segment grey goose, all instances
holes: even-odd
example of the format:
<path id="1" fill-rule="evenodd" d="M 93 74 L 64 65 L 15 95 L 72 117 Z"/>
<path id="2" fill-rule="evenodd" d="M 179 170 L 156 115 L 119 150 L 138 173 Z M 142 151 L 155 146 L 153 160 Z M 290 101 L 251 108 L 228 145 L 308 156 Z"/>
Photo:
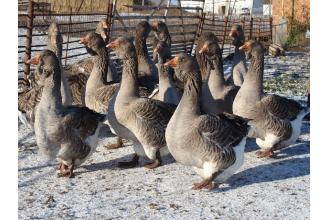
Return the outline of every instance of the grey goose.
<path id="1" fill-rule="evenodd" d="M 159 79 L 159 83 L 158 88 L 155 89 L 149 97 L 150 98 L 162 101 L 168 103 L 172 104 L 177 105 L 180 100 L 181 97 L 177 89 L 174 84 L 173 78 L 173 74 L 174 72 L 172 68 L 167 66 L 162 65 L 171 58 L 171 50 L 169 45 L 164 41 L 159 41 L 155 48 L 154 49 L 154 53 L 157 54 L 158 63 L 156 65 L 158 69 Z"/>
<path id="2" fill-rule="evenodd" d="M 152 23 L 151 27 L 154 32 L 155 37 L 154 35 L 152 46 L 153 48 L 153 50 L 155 49 L 159 42 L 165 42 L 171 49 L 171 38 L 167 25 L 162 21 L 156 21 Z M 158 55 L 154 50 L 153 52 L 153 59 L 154 63 L 158 63 L 158 59 L 157 55 Z"/>
<path id="3" fill-rule="evenodd" d="M 232 72 L 232 77 L 234 85 L 239 86 L 241 86 L 243 82 L 247 72 L 247 67 L 246 62 L 245 53 L 239 50 L 239 47 L 243 45 L 245 41 L 244 32 L 241 25 L 233 25 L 229 34 L 229 37 L 232 38 L 232 43 L 235 47 L 233 59 Z"/>
<path id="4" fill-rule="evenodd" d="M 109 105 L 108 120 L 118 135 L 129 140 L 133 141 L 133 145 L 135 152 L 135 154 L 131 162 L 121 162 L 119 166 L 124 167 L 135 166 L 138 162 L 140 156 L 148 158 L 153 161 L 145 166 L 147 168 L 154 168 L 160 166 L 162 162 L 162 156 L 168 154 L 164 135 L 166 126 L 175 109 L 175 106 L 157 100 L 140 97 L 138 89 L 138 57 L 136 49 L 131 40 L 125 37 L 119 37 L 108 45 L 123 62 L 123 67 L 122 78 L 119 91 L 116 97 L 110 101 Z"/>
<path id="5" fill-rule="evenodd" d="M 203 79 L 202 88 L 201 108 L 205 113 L 212 114 L 216 114 L 224 112 L 232 113 L 232 107 L 234 99 L 239 89 L 240 88 L 233 85 L 230 85 L 225 81 L 223 69 L 223 64 L 222 53 L 218 43 L 218 41 L 206 40 L 203 44 L 198 53 L 205 56 L 207 73 L 207 77 L 204 81 Z"/>
<path id="6" fill-rule="evenodd" d="M 19 117 L 22 122 L 27 126 L 33 129 L 34 119 L 34 111 L 36 106 L 40 100 L 41 95 L 42 91 L 42 87 L 43 86 L 39 85 L 38 78 L 41 70 L 38 66 L 33 74 L 31 86 L 26 88 L 18 94 L 18 107 Z M 62 54 L 62 44 L 63 40 L 59 28 L 58 24 L 52 22 L 49 26 L 48 31 L 47 48 L 55 53 L 58 57 L 61 70 L 63 69 L 62 68 L 61 58 Z M 64 105 L 70 105 L 72 102 L 72 95 L 66 79 L 60 71 L 62 75 L 61 80 L 61 94 L 63 98 L 62 101 Z"/>
<path id="7" fill-rule="evenodd" d="M 174 58 L 165 64 L 175 68 L 175 73 L 180 80 L 184 82 L 184 93 L 177 107 L 166 128 L 165 136 L 168 148 L 170 152 L 177 162 L 188 166 L 192 166 L 197 173 L 202 177 L 202 181 L 194 184 L 193 189 L 200 189 L 204 188 L 213 189 L 218 185 L 212 181 L 216 180 L 219 184 L 224 182 L 238 170 L 243 163 L 244 159 L 244 151 L 248 129 L 247 121 L 237 116 L 226 113 L 215 115 L 201 113 L 200 105 L 201 93 L 201 77 L 199 68 L 196 62 L 190 55 L 184 54 L 179 54 Z"/>
<path id="8" fill-rule="evenodd" d="M 238 49 L 245 51 L 246 57 L 251 59 L 251 63 L 243 84 L 238 93 L 233 104 L 233 113 L 245 118 L 252 119 L 252 130 L 248 136 L 256 138 L 256 142 L 262 150 L 260 150 L 255 154 L 259 157 L 270 157 L 274 155 L 274 151 L 295 143 L 300 134 L 303 117 L 308 113 L 308 109 L 303 107 L 296 101 L 275 95 L 265 95 L 263 91 L 264 57 L 264 51 L 263 46 L 258 41 L 250 40 Z"/>
<path id="9" fill-rule="evenodd" d="M 42 93 L 39 104 L 36 106 L 34 127 L 37 145 L 43 154 L 50 159 L 56 159 L 60 162 L 58 173 L 59 176 L 68 177 L 73 177 L 73 170 L 87 159 L 95 150 L 97 146 L 98 134 L 100 127 L 106 116 L 95 112 L 86 107 L 70 106 L 63 106 L 62 99 L 60 90 L 61 86 L 61 70 L 60 63 L 55 53 L 49 50 L 44 50 L 42 53 L 38 54 L 29 61 L 32 64 L 37 65 L 40 70 L 40 82 L 43 86 Z"/>

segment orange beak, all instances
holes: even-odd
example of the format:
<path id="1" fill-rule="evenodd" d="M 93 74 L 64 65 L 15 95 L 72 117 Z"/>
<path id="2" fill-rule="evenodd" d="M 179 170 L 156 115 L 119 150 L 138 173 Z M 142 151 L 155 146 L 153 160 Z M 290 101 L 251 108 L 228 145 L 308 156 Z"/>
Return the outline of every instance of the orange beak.
<path id="1" fill-rule="evenodd" d="M 108 35 L 104 32 L 100 32 L 102 33 L 100 34 L 104 41 L 106 40 L 107 36 Z"/>
<path id="2" fill-rule="evenodd" d="M 115 49 L 119 44 L 117 40 L 114 40 L 105 46 L 108 48 Z"/>
<path id="3" fill-rule="evenodd" d="M 164 66 L 176 67 L 179 63 L 179 58 L 178 57 L 174 57 L 174 58 L 165 63 Z"/>
<path id="4" fill-rule="evenodd" d="M 248 51 L 250 49 L 251 45 L 250 44 L 252 43 L 248 42 L 245 42 L 244 45 L 240 46 L 239 49 L 239 50 Z"/>
<path id="5" fill-rule="evenodd" d="M 155 47 L 154 52 L 154 53 L 158 53 L 158 49 L 159 50 L 163 47 L 159 44 Z"/>
<path id="6" fill-rule="evenodd" d="M 239 35 L 237 35 L 237 31 L 236 30 L 232 30 L 229 34 L 229 37 L 235 38 Z"/>
<path id="7" fill-rule="evenodd" d="M 42 57 L 40 53 L 37 54 L 32 58 L 26 61 L 26 65 L 27 64 L 37 65 L 40 61 Z"/>
<path id="8" fill-rule="evenodd" d="M 89 41 L 87 37 L 81 37 L 79 43 L 81 44 L 85 44 L 85 46 L 88 42 Z"/>
<path id="9" fill-rule="evenodd" d="M 159 23 L 155 22 L 151 25 L 151 29 L 154 31 L 157 31 L 158 29 L 158 24 Z"/>
<path id="10" fill-rule="evenodd" d="M 108 27 L 107 21 L 103 21 L 102 24 L 103 28 L 107 29 Z"/>
<path id="11" fill-rule="evenodd" d="M 204 53 L 208 51 L 208 45 L 206 42 L 200 50 L 199 49 L 199 54 L 200 54 Z"/>

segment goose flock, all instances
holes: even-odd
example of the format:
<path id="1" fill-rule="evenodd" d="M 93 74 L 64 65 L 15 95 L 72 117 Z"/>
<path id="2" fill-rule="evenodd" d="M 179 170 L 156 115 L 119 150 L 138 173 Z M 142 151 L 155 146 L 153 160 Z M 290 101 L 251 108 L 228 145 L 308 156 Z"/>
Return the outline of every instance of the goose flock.
<path id="1" fill-rule="evenodd" d="M 57 172 L 59 177 L 73 177 L 75 168 L 79 166 L 95 151 L 98 144 L 98 135 L 102 126 L 108 126 L 117 137 L 117 143 L 105 145 L 111 149 L 123 147 L 123 139 L 131 141 L 135 153 L 132 160 L 119 162 L 118 167 L 129 168 L 137 166 L 141 157 L 150 160 L 144 167 L 150 170 L 162 165 L 163 157 L 169 154 L 179 163 L 192 167 L 202 180 L 193 184 L 193 189 L 214 189 L 231 177 L 243 165 L 246 138 L 255 138 L 260 149 L 256 153 L 257 158 L 272 157 L 276 151 L 295 143 L 300 134 L 303 117 L 310 111 L 293 100 L 276 95 L 265 94 L 263 90 L 264 56 L 264 49 L 260 42 L 252 40 L 246 42 L 241 25 L 234 25 L 229 35 L 235 48 L 232 70 L 230 80 L 224 77 L 222 51 L 217 37 L 212 32 L 205 32 L 199 38 L 194 57 L 186 53 L 180 53 L 172 58 L 171 51 L 171 39 L 168 27 L 161 20 L 150 24 L 146 21 L 142 21 L 137 25 L 134 39 L 122 36 L 115 39 L 109 39 L 107 32 L 108 24 L 106 20 L 100 20 L 95 32 L 91 32 L 80 38 L 80 43 L 84 45 L 91 57 L 70 65 L 63 67 L 61 60 L 63 39 L 58 25 L 54 22 L 49 26 L 47 48 L 26 62 L 36 66 L 32 84 L 32 76 L 29 82 L 19 79 L 18 107 L 20 120 L 35 131 L 37 145 L 44 156 L 59 161 Z M 122 62 L 122 74 L 118 74 L 115 63 L 110 59 L 110 48 Z M 152 57 L 148 53 L 146 42 L 151 30 L 154 34 Z M 246 66 L 246 59 L 250 59 L 250 65 Z"/>

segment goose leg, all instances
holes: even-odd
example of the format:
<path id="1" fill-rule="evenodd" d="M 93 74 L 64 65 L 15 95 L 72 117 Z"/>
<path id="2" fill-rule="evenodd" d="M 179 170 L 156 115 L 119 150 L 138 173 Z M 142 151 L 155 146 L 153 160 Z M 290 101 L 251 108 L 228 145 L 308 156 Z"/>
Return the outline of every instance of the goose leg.
<path id="1" fill-rule="evenodd" d="M 162 161 L 161 160 L 160 152 L 159 149 L 156 153 L 156 158 L 154 162 L 152 163 L 147 164 L 143 167 L 150 169 L 153 169 L 161 165 Z"/>
<path id="2" fill-rule="evenodd" d="M 111 149 L 115 149 L 120 148 L 124 146 L 123 143 L 123 141 L 121 137 L 117 137 L 117 143 L 115 144 L 111 144 L 105 145 L 106 148 Z"/>
<path id="3" fill-rule="evenodd" d="M 118 162 L 118 167 L 123 168 L 131 168 L 137 166 L 139 157 L 137 154 L 135 154 L 131 161 L 123 162 Z"/>
<path id="4" fill-rule="evenodd" d="M 71 165 L 68 166 L 62 163 L 61 162 L 60 168 L 60 172 L 58 173 L 58 177 L 62 177 L 73 178 L 74 176 L 73 170 L 74 168 L 74 160 L 73 160 Z"/>
<path id="5" fill-rule="evenodd" d="M 215 172 L 217 173 L 213 173 L 209 178 L 206 178 L 202 181 L 198 183 L 194 183 L 192 189 L 199 190 L 203 188 L 205 188 L 211 190 L 218 187 L 219 185 L 216 183 L 212 181 L 218 176 L 219 172 Z"/>
<path id="6" fill-rule="evenodd" d="M 274 155 L 273 149 L 271 148 L 264 150 L 259 150 L 256 152 L 256 156 L 259 158 L 268 157 L 273 157 Z"/>

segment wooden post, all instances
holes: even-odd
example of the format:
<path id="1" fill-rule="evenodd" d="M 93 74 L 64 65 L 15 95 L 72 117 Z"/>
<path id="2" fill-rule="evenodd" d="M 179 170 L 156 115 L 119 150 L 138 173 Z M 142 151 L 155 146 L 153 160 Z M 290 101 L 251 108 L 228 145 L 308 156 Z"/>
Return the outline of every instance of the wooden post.
<path id="1" fill-rule="evenodd" d="M 244 15 L 241 19 L 242 29 L 245 30 L 245 18 Z"/>
<path id="2" fill-rule="evenodd" d="M 108 0 L 107 16 L 108 27 L 107 34 L 107 35 L 109 39 L 111 28 L 112 17 L 113 15 L 112 16 L 113 6 L 113 2 L 112 4 L 110 0 Z"/>
<path id="3" fill-rule="evenodd" d="M 270 22 L 270 30 L 271 44 L 273 41 L 273 29 L 272 31 L 273 27 L 273 24 L 272 26 L 273 20 L 271 15 L 269 20 Z"/>
<path id="4" fill-rule="evenodd" d="M 224 47 L 225 42 L 225 38 L 227 31 L 228 17 L 229 16 L 225 16 L 224 19 L 224 29 L 223 40 L 221 48 L 222 52 Z"/>
<path id="5" fill-rule="evenodd" d="M 25 58 L 24 75 L 24 79 L 27 80 L 27 75 L 31 74 L 30 73 L 30 64 L 27 64 L 26 61 L 30 59 L 31 59 L 31 53 L 33 28 L 34 10 L 34 4 L 33 0 L 29 0 L 28 10 L 27 23 L 26 41 L 25 50 Z"/>
<path id="6" fill-rule="evenodd" d="M 68 53 L 69 43 L 71 28 L 72 22 L 71 18 L 72 12 L 72 8 L 70 5 L 70 9 L 69 22 L 67 37 L 67 41 L 65 55 L 65 67 L 67 63 L 67 57 Z"/>
<path id="7" fill-rule="evenodd" d="M 253 25 L 253 17 L 251 17 L 250 24 L 250 29 L 249 40 L 252 39 Z"/>
<path id="8" fill-rule="evenodd" d="M 260 18 L 259 22 L 257 26 L 258 26 L 257 33 L 257 41 L 260 41 L 260 36 L 261 22 L 261 18 Z"/>

